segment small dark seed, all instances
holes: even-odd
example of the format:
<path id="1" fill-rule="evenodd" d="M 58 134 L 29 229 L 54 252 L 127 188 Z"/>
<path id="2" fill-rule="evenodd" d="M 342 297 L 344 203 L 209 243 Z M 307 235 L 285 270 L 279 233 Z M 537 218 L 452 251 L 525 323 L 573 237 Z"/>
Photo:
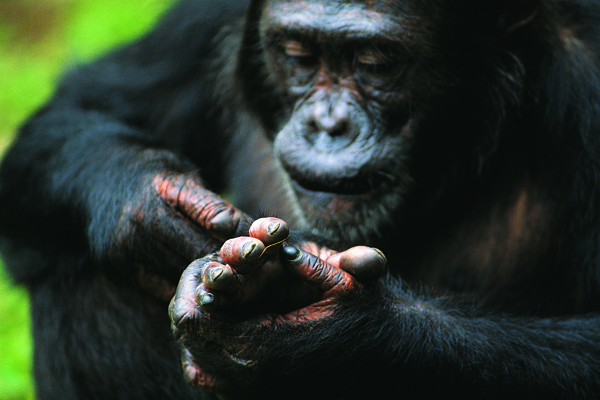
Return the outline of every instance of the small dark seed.
<path id="1" fill-rule="evenodd" d="M 296 261 L 301 258 L 302 252 L 298 249 L 292 246 L 285 246 L 281 251 L 282 255 L 285 260 L 292 261 Z"/>

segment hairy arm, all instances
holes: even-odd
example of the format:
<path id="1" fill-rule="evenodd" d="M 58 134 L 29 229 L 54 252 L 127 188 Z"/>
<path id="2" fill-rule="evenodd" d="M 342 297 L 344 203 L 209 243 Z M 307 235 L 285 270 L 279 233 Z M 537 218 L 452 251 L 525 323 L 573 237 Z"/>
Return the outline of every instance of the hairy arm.
<path id="1" fill-rule="evenodd" d="M 308 249 L 320 257 L 295 247 L 288 247 L 278 256 L 258 266 L 252 252 L 243 252 L 254 239 L 237 238 L 226 243 L 219 256 L 211 256 L 193 263 L 184 273 L 170 309 L 175 335 L 181 343 L 184 374 L 190 383 L 235 398 L 249 394 L 263 398 L 277 398 L 284 391 L 294 398 L 361 398 L 366 397 L 386 398 L 400 387 L 403 394 L 416 396 L 453 394 L 468 398 L 522 396 L 550 398 L 593 398 L 598 391 L 600 341 L 595 333 L 600 326 L 598 315 L 584 315 L 565 318 L 543 318 L 493 313 L 451 296 L 444 297 L 415 293 L 390 276 L 373 282 L 371 272 L 366 280 L 360 272 L 381 264 L 379 256 L 368 249 L 356 248 L 341 253 Z M 276 270 L 281 274 L 274 284 L 264 277 L 274 276 Z"/>
<path id="2" fill-rule="evenodd" d="M 91 65 L 76 69 L 65 77 L 52 101 L 23 127 L 19 137 L 5 158 L 0 173 L 0 228 L 2 236 L 11 237 L 3 245 L 9 267 L 18 279 L 29 280 L 53 267 L 50 259 L 93 256 L 96 260 L 128 265 L 140 263 L 169 279 L 177 278 L 182 268 L 191 260 L 217 248 L 222 241 L 243 230 L 245 216 L 205 187 L 218 190 L 227 140 L 213 106 L 212 65 L 213 39 L 225 21 L 243 10 L 243 4 L 214 6 L 219 2 L 189 2 L 183 2 L 164 18 L 157 28 L 135 43 L 113 53 Z M 181 18 L 181 13 L 192 14 L 197 18 Z"/>

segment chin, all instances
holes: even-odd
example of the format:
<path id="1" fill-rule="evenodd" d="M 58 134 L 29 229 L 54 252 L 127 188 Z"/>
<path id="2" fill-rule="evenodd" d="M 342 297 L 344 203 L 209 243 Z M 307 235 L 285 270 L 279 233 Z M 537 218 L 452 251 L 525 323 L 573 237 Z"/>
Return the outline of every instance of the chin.
<path id="1" fill-rule="evenodd" d="M 386 225 L 390 225 L 401 204 L 404 197 L 404 191 L 401 186 L 394 186 L 382 185 L 370 191 L 357 194 L 350 194 L 311 190 L 290 179 L 290 190 L 298 219 L 301 223 L 301 227 L 326 236 L 346 246 L 365 245 L 373 245 L 376 240 L 381 238 L 381 232 Z"/>

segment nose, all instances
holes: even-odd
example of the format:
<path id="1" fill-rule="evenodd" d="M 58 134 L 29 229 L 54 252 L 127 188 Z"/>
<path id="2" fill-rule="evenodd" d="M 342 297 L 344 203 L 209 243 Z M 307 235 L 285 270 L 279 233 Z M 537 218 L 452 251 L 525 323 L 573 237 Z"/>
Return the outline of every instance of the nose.
<path id="1" fill-rule="evenodd" d="M 351 142 L 354 138 L 353 128 L 351 122 L 351 107 L 344 102 L 323 100 L 314 104 L 313 108 L 309 114 L 307 123 L 308 127 L 308 136 L 310 141 L 323 140 L 332 140 L 340 142 L 339 144 Z"/>
<path id="2" fill-rule="evenodd" d="M 324 110 L 325 107 L 320 106 L 316 108 L 311 119 L 310 124 L 314 132 L 325 133 L 332 137 L 347 135 L 349 130 L 349 123 L 347 115 L 335 110 Z"/>

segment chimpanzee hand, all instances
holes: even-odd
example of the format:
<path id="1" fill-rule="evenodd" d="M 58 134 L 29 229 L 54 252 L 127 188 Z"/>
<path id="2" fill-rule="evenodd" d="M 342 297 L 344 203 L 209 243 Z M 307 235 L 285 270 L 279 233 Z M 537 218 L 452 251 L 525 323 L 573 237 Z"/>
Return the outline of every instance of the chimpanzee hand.
<path id="1" fill-rule="evenodd" d="M 111 260 L 123 264 L 135 265 L 136 278 L 147 290 L 168 301 L 174 293 L 176 283 L 185 266 L 195 259 L 216 251 L 225 240 L 243 234 L 247 234 L 251 219 L 219 196 L 205 189 L 200 178 L 193 174 L 170 174 L 162 173 L 146 181 L 138 195 L 134 195 L 124 207 L 108 255 Z"/>
<path id="2" fill-rule="evenodd" d="M 384 273 L 386 260 L 382 253 L 372 248 L 356 247 L 344 252 L 335 252 L 312 243 L 303 243 L 298 248 L 282 244 L 289 232 L 284 222 L 274 218 L 257 219 L 250 229 L 250 237 L 239 237 L 226 242 L 219 255 L 211 255 L 195 261 L 185 270 L 169 309 L 175 335 L 181 343 L 184 374 L 187 381 L 192 385 L 221 392 L 248 386 L 244 379 L 257 380 L 257 374 L 271 372 L 274 364 L 285 362 L 286 343 L 301 338 L 306 331 L 312 331 L 332 319 L 333 315 L 340 312 L 347 300 L 363 292 L 366 284 Z M 318 344 L 310 346 L 316 351 Z"/>

